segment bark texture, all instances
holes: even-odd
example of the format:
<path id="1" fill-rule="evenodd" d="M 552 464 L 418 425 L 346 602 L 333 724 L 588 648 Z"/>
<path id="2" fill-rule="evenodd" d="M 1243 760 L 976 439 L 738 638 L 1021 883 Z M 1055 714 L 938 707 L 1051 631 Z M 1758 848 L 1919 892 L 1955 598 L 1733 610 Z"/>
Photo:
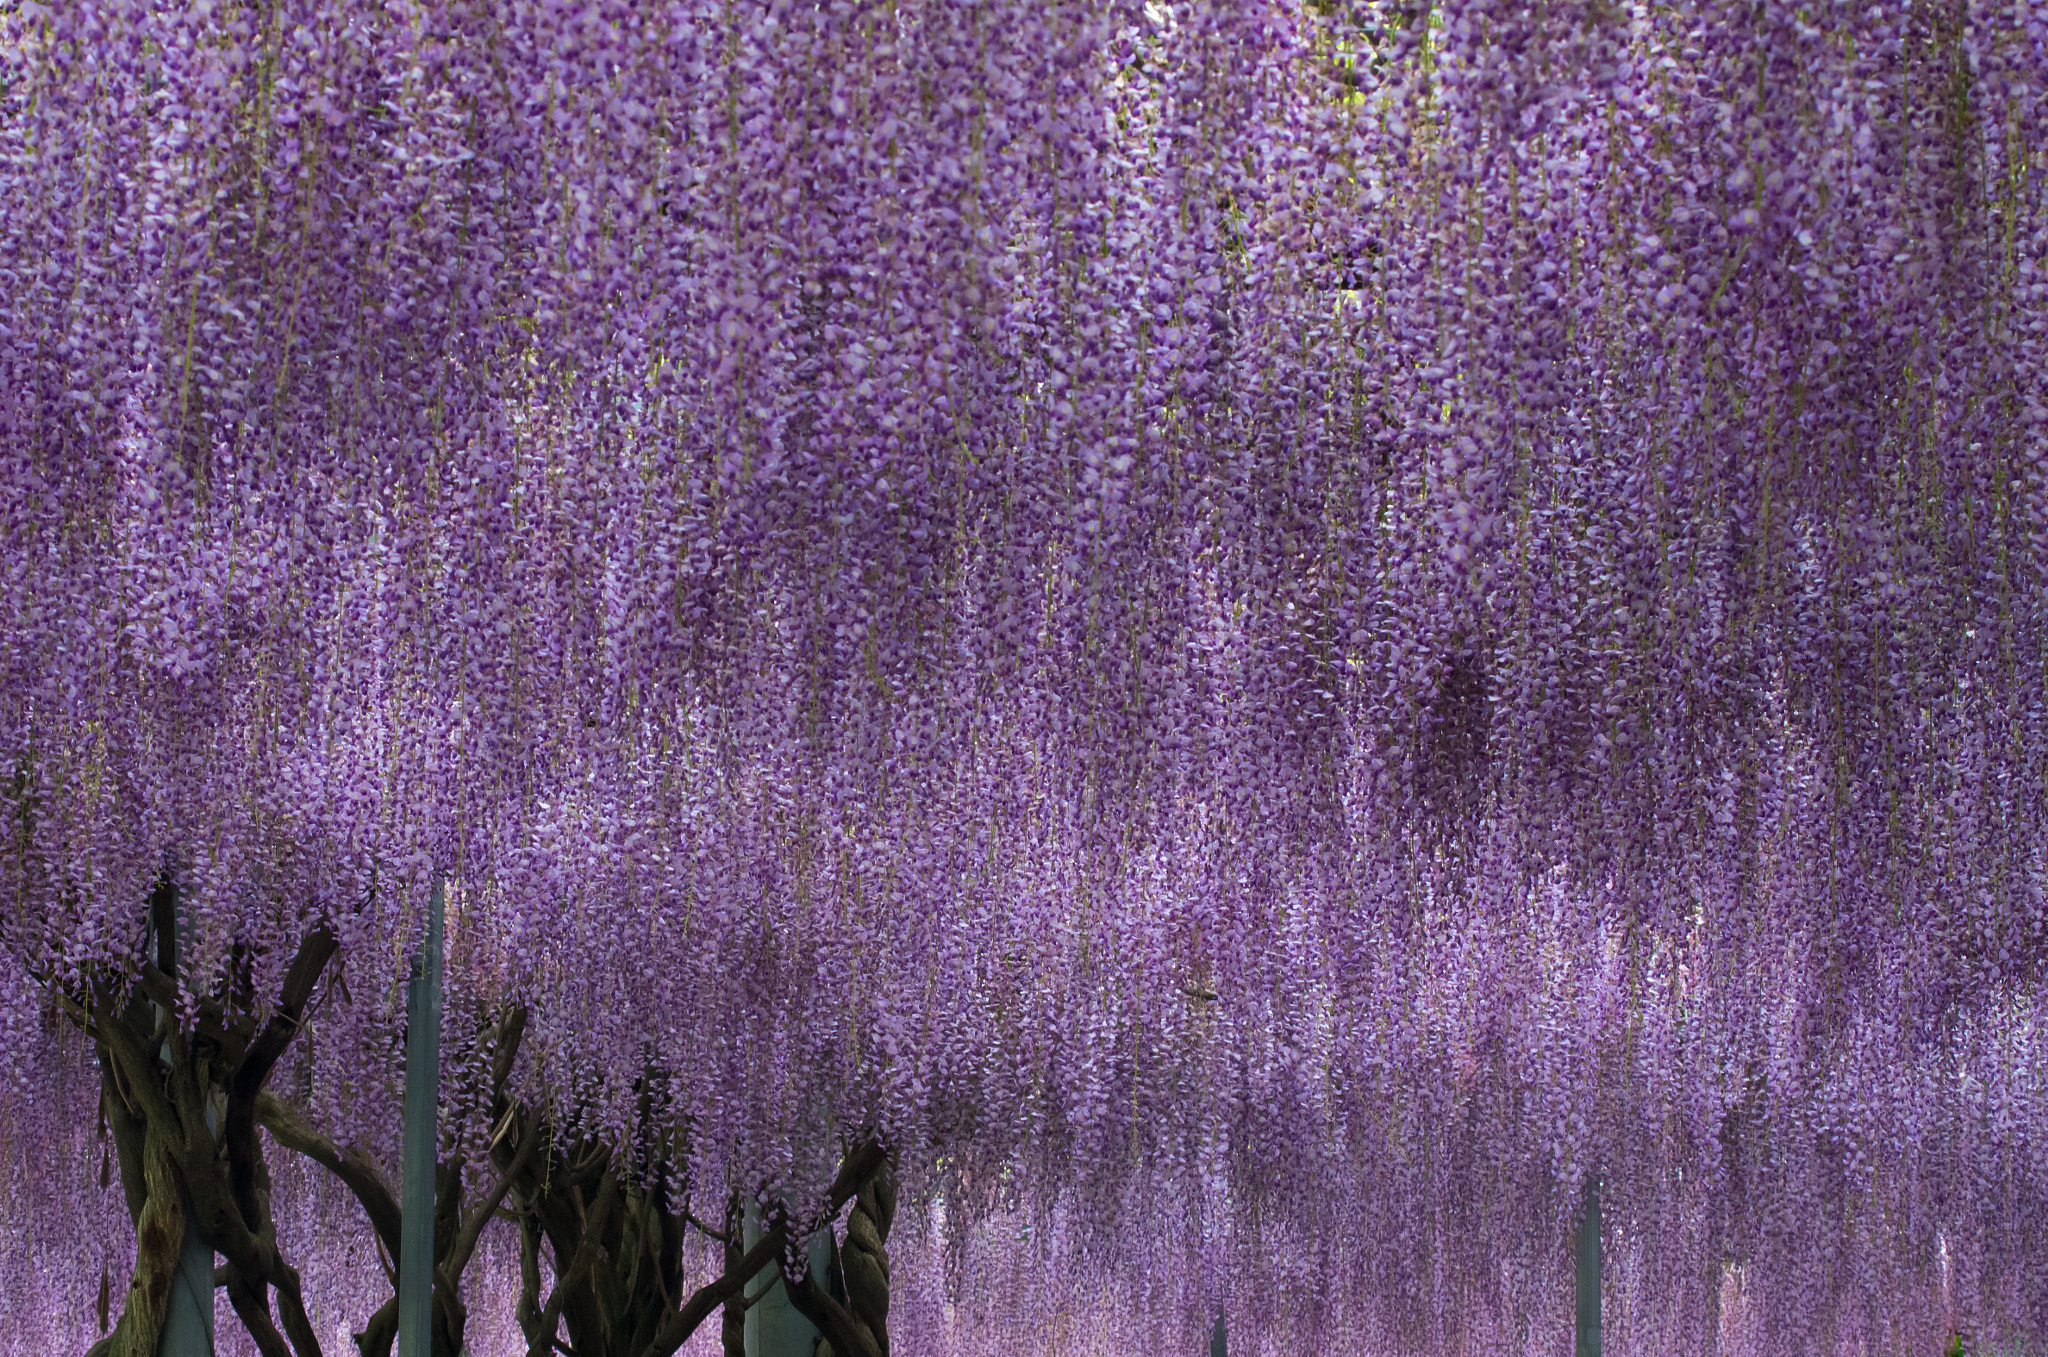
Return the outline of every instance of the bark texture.
<path id="1" fill-rule="evenodd" d="M 253 957 L 236 952 L 219 986 L 195 1001 L 176 984 L 175 888 L 165 883 L 149 900 L 158 958 L 132 974 L 101 971 L 57 992 L 68 1014 L 95 1042 L 103 1076 L 103 1106 L 118 1155 L 124 1198 L 138 1231 L 136 1265 L 118 1324 L 90 1350 L 94 1357 L 153 1357 L 162 1331 L 187 1223 L 224 1263 L 217 1276 L 263 1357 L 320 1357 L 320 1346 L 305 1311 L 299 1275 L 278 1250 L 268 1174 L 254 1112 L 268 1078 L 300 1029 L 319 979 L 336 951 L 336 939 L 323 925 L 311 929 L 295 954 L 275 1002 L 255 991 Z"/>
<path id="2" fill-rule="evenodd" d="M 850 1321 L 876 1357 L 887 1357 L 889 1350 L 887 1323 L 890 1295 L 889 1262 L 886 1243 L 896 1210 L 896 1183 L 893 1167 L 885 1163 L 863 1186 L 848 1216 L 845 1244 L 840 1251 L 840 1270 Z M 861 1357 L 855 1352 L 839 1353 L 827 1335 L 819 1340 L 818 1357 Z"/>
<path id="3" fill-rule="evenodd" d="M 889 1262 L 885 1244 L 896 1212 L 897 1184 L 893 1163 L 876 1152 L 862 1176 L 847 1223 L 845 1244 L 838 1250 L 839 1271 L 845 1299 L 842 1304 L 819 1279 L 807 1273 L 785 1279 L 793 1305 L 820 1331 L 817 1357 L 888 1357 Z"/>
<path id="4" fill-rule="evenodd" d="M 137 1244 L 135 1268 L 117 1325 L 89 1349 L 88 1357 L 155 1357 L 180 1259 L 184 1230 L 184 1215 L 177 1178 L 176 1157 L 162 1135 L 143 1130 L 134 1157 L 135 1178 L 133 1190 L 125 1173 L 123 1182 L 136 1222 Z M 124 1170 L 130 1161 L 123 1155 Z"/>
<path id="5" fill-rule="evenodd" d="M 503 1090 L 522 1043 L 526 1020 L 524 1009 L 512 1009 L 492 1025 L 494 1110 L 500 1115 L 494 1152 L 504 1161 L 493 1185 L 474 1201 L 466 1201 L 462 1166 L 452 1158 L 438 1164 L 435 1188 L 433 1303 L 430 1342 L 433 1357 L 460 1357 L 468 1318 L 458 1283 L 490 1218 L 497 1213 L 539 1146 L 537 1127 L 507 1139 L 513 1128 Z M 316 1161 L 340 1179 L 360 1203 L 382 1250 L 394 1294 L 353 1337 L 361 1357 L 390 1357 L 397 1335 L 397 1264 L 402 1255 L 402 1207 L 389 1175 L 358 1148 L 340 1148 L 310 1123 L 304 1111 L 275 1094 L 265 1093 L 258 1100 L 258 1118 L 278 1142 Z"/>

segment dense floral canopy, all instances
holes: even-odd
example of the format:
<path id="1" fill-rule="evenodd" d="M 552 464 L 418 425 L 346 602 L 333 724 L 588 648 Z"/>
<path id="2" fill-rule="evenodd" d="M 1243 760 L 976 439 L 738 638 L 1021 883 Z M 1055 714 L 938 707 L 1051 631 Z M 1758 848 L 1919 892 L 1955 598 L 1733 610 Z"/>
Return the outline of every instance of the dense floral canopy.
<path id="1" fill-rule="evenodd" d="M 450 1015 L 517 998 L 534 1012 L 527 1093 L 619 1131 L 650 1061 L 671 1072 L 695 1174 L 821 1182 L 845 1125 L 881 1126 L 914 1168 L 933 1269 L 991 1351 L 1043 1340 L 1045 1315 L 1156 1316 L 1190 1352 L 1219 1304 L 1277 1352 L 1337 1331 L 1488 1352 L 1565 1328 L 1560 1258 L 1583 1174 L 1607 1181 L 1622 1351 L 1783 1351 L 1793 1342 L 2048 1332 L 2048 1267 L 2027 1234 L 2048 1199 L 2048 898 L 2048 25 L 2026 5 L 1167 3 L 381 3 L 19 4 L 0 20 L 0 933 L 0 1133 L 17 1159 L 89 1153 L 71 1105 L 31 1092 L 65 1061 L 38 986 L 141 953 L 143 899 L 168 871 L 192 909 L 194 991 L 244 943 L 277 972 L 315 921 L 340 936 L 346 986 L 309 1028 L 300 1081 L 324 1116 L 357 1138 L 391 1140 L 401 978 L 429 879 L 450 880 Z M 55 1313 L 97 1279 L 20 1257 Z"/>

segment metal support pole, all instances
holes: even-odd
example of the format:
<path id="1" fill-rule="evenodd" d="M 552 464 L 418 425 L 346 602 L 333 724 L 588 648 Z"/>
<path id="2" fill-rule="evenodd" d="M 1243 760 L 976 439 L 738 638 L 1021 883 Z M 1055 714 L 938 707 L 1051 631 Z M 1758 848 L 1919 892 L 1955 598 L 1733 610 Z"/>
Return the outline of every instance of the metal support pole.
<path id="1" fill-rule="evenodd" d="M 1209 1348 L 1209 1357 L 1227 1357 L 1227 1342 L 1224 1315 L 1219 1311 L 1211 1334 Z"/>
<path id="2" fill-rule="evenodd" d="M 1575 1357 L 1599 1357 L 1601 1341 L 1601 1229 L 1599 1183 L 1597 1177 L 1588 1174 L 1585 1184 L 1585 1203 L 1577 1239 L 1575 1288 L 1576 1294 L 1576 1320 Z"/>
<path id="3" fill-rule="evenodd" d="M 399 1357 L 431 1357 L 432 1283 L 434 1259 L 435 1180 L 437 1167 L 438 1048 L 441 1022 L 444 889 L 438 880 L 431 889 L 425 942 L 415 962 L 409 987 L 405 1094 L 402 1131 L 401 1239 L 399 1260 L 398 1335 Z"/>
<path id="4" fill-rule="evenodd" d="M 158 1347 L 159 1357 L 211 1357 L 214 1350 L 214 1253 L 200 1237 L 190 1217 L 189 1205 L 181 1250 Z"/>
<path id="5" fill-rule="evenodd" d="M 774 1280 L 766 1294 L 746 1311 L 744 1322 L 745 1357 L 813 1357 L 820 1332 L 794 1307 L 781 1280 L 778 1265 L 772 1263 L 748 1281 L 747 1294 L 754 1295 L 769 1278 Z M 815 1277 L 824 1278 L 829 1260 L 830 1238 L 822 1232 L 809 1242 L 809 1261 Z M 743 1238 L 745 1247 L 750 1249 L 761 1237 L 758 1208 L 750 1198 L 747 1205 Z"/>
<path id="6" fill-rule="evenodd" d="M 214 1350 L 214 1253 L 199 1234 L 189 1199 L 184 1203 L 184 1226 L 180 1257 L 157 1347 L 158 1357 L 212 1357 Z M 176 907 L 176 887 L 168 887 L 175 919 L 159 952 L 159 960 L 169 962 L 164 968 L 174 979 L 181 975 L 181 959 L 189 939 L 189 922 L 185 911 Z M 218 1133 L 217 1117 L 210 1097 L 205 1112 L 209 1132 Z M 161 1058 L 168 1062 L 171 1050 L 167 1041 L 161 1051 Z M 172 1019 L 158 1008 L 167 1024 Z M 168 921 L 157 918 L 159 928 Z"/>

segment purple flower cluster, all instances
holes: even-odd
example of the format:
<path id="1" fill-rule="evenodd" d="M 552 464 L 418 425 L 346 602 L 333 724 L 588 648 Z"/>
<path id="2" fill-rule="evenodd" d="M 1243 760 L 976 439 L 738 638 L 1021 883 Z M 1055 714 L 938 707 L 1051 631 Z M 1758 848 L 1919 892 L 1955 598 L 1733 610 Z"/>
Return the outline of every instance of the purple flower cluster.
<path id="1" fill-rule="evenodd" d="M 58 1172 L 90 1175 L 90 1081 L 47 993 L 142 956 L 144 900 L 168 872 L 191 912 L 184 985 L 203 994 L 244 954 L 274 994 L 298 938 L 325 921 L 343 952 L 287 1077 L 337 1137 L 395 1157 L 401 984 L 430 880 L 448 880 L 449 1103 L 463 1146 L 491 1136 L 467 1013 L 530 1006 L 519 1095 L 572 1125 L 622 1137 L 650 1060 L 671 1073 L 691 1181 L 817 1188 L 849 1127 L 880 1128 L 903 1159 L 902 1352 L 1198 1343 L 1222 1305 L 1235 1351 L 1307 1351 L 1326 1342 L 1495 1353 L 1568 1342 L 1570 1214 L 1587 1173 L 1604 1179 L 1614 1351 L 1755 1353 L 2048 1335 L 2048 1268 L 2029 1235 L 2048 1199 L 2048 1092 L 2039 986 L 2048 950 L 2048 26 L 2024 5 L 1354 3 L 291 1 L 18 5 L 0 19 L 0 1229 L 0 1293 L 31 1298 L 22 1351 L 71 1332 L 121 1220 L 117 1195 L 52 1206 Z M 303 1219 L 308 1258 L 346 1257 L 334 1202 Z M 341 1262 L 305 1268 L 316 1304 L 361 1307 Z"/>

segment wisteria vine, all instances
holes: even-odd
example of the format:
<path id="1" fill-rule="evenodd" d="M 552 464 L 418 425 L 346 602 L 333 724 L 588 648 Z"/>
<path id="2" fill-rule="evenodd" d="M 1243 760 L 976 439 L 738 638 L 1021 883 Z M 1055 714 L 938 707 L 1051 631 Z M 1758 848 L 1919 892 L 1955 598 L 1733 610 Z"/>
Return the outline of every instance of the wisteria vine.
<path id="1" fill-rule="evenodd" d="M 2029 1236 L 2048 1198 L 2042 995 L 2048 884 L 2048 20 L 2025 5 L 1276 0 L 269 3 L 23 3 L 0 22 L 0 956 L 0 1265 L 24 1353 L 91 1342 L 95 1292 L 122 1293 L 120 1192 L 94 1187 L 93 1076 L 59 997 L 144 965 L 146 900 L 174 880 L 192 927 L 181 978 L 191 1002 L 234 982 L 263 1010 L 310 930 L 332 930 L 338 959 L 277 1082 L 340 1144 L 395 1160 L 403 979 L 429 880 L 449 881 L 449 1109 L 459 1153 L 488 1165 L 507 1096 L 565 1136 L 646 1137 L 649 1070 L 665 1079 L 659 1172 L 719 1210 L 737 1184 L 815 1197 L 853 1133 L 887 1138 L 901 1171 L 899 1352 L 1199 1345 L 1221 1311 L 1235 1351 L 1301 1352 L 1329 1340 L 1447 1352 L 1561 1351 L 1569 1341 L 1568 1240 L 1586 1174 L 1607 1185 L 1611 1347 L 1620 1352 L 1916 1351 L 2048 1337 L 2048 1272 Z M 280 1229 L 327 1327 L 357 1325 L 384 1297 L 341 1260 L 367 1233 L 313 1168 L 288 1165 Z M 471 1286 L 472 1342 L 521 1341 L 478 1297 L 510 1294 L 519 1260 L 492 1243 Z M 531 1015 L 508 1092 L 488 1079 L 490 1014 Z"/>

